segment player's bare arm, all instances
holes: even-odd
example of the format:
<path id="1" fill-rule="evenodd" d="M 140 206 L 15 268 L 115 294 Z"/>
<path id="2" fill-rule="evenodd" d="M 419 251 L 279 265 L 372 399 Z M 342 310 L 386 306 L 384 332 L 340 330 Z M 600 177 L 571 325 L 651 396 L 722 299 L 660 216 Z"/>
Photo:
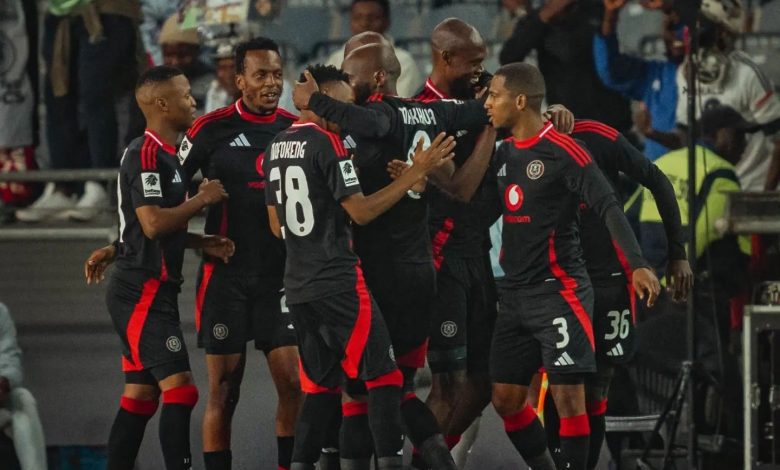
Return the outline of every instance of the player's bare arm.
<path id="1" fill-rule="evenodd" d="M 455 139 L 451 136 L 447 137 L 444 133 L 440 133 L 433 141 L 428 149 L 422 149 L 422 141 L 418 141 L 413 159 L 412 167 L 389 185 L 367 197 L 361 193 L 350 196 L 340 202 L 354 222 L 360 225 L 365 225 L 387 210 L 397 202 L 422 178 L 426 176 L 435 169 L 451 161 L 454 156 L 452 152 L 455 146 Z"/>
<path id="2" fill-rule="evenodd" d="M 228 196 L 219 180 L 212 180 L 204 179 L 200 186 L 197 194 L 180 205 L 172 208 L 164 208 L 154 205 L 141 206 L 135 210 L 145 235 L 150 239 L 154 239 L 175 230 L 184 225 L 195 215 L 207 206 L 220 202 L 228 198 Z"/>
<path id="3" fill-rule="evenodd" d="M 444 165 L 431 174 L 431 181 L 441 189 L 460 201 L 467 202 L 474 196 L 487 170 L 495 146 L 496 130 L 489 125 L 484 128 L 479 137 L 472 153 L 462 166 L 456 170 L 453 161 Z"/>

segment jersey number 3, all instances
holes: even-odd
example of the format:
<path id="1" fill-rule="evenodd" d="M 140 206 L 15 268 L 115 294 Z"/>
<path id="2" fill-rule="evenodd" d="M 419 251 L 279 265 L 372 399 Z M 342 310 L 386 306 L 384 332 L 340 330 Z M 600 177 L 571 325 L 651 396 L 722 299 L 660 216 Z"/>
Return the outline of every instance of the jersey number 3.
<path id="1" fill-rule="evenodd" d="M 284 200 L 285 216 L 284 224 L 287 228 L 287 232 L 301 237 L 310 234 L 314 226 L 314 218 L 313 207 L 309 197 L 309 189 L 305 173 L 300 166 L 288 166 L 285 171 L 284 183 L 282 184 L 281 172 L 279 167 L 272 168 L 268 179 L 273 183 L 279 181 L 279 188 L 276 192 L 276 198 L 279 203 Z"/>

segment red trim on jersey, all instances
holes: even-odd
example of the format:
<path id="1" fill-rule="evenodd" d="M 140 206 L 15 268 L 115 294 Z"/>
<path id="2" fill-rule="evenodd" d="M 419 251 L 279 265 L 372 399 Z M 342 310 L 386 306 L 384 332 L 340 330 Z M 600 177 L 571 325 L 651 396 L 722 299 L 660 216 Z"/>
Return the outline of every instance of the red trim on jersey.
<path id="1" fill-rule="evenodd" d="M 548 253 L 550 269 L 555 277 L 562 283 L 563 287 L 559 292 L 572 309 L 584 330 L 592 348 L 595 348 L 594 334 L 591 319 L 574 291 L 578 286 L 576 280 L 568 275 L 568 274 L 558 263 L 555 248 L 555 232 L 553 231 L 548 239 Z"/>
<path id="2" fill-rule="evenodd" d="M 348 417 L 362 415 L 366 415 L 368 412 L 368 403 L 366 402 L 350 401 L 352 402 L 346 402 L 342 404 L 342 417 Z"/>
<path id="3" fill-rule="evenodd" d="M 338 157 L 344 157 L 348 156 L 348 153 L 344 146 L 340 136 L 325 129 L 321 127 L 317 124 L 312 122 L 296 122 L 289 127 L 294 128 L 305 126 L 313 127 L 315 129 L 323 133 L 328 137 L 335 152 Z"/>
<path id="4" fill-rule="evenodd" d="M 366 102 L 375 102 L 382 101 L 384 95 L 381 93 L 377 93 L 370 95 L 366 100 Z"/>
<path id="5" fill-rule="evenodd" d="M 197 332 L 200 331 L 202 312 L 205 296 L 215 265 L 213 262 L 205 262 L 203 266 L 201 282 L 196 293 L 195 316 L 195 327 Z"/>
<path id="6" fill-rule="evenodd" d="M 617 257 L 622 267 L 627 280 L 627 288 L 630 301 L 632 324 L 636 324 L 636 298 L 633 283 L 633 272 L 625 254 L 621 248 L 614 239 L 612 242 Z"/>
<path id="7" fill-rule="evenodd" d="M 435 85 L 430 77 L 428 77 L 425 83 L 424 87 L 440 99 L 449 99 L 450 97 Z"/>
<path id="8" fill-rule="evenodd" d="M 525 405 L 523 409 L 513 415 L 502 417 L 504 424 L 505 432 L 512 432 L 519 431 L 527 427 L 537 419 L 537 415 L 533 408 L 529 405 Z"/>
<path id="9" fill-rule="evenodd" d="M 774 95 L 774 91 L 773 90 L 769 90 L 764 96 L 757 101 L 756 102 L 754 106 L 756 109 L 760 108 Z"/>
<path id="10" fill-rule="evenodd" d="M 592 161 L 590 155 L 570 137 L 564 134 L 561 134 L 553 129 L 547 133 L 547 139 L 551 142 L 562 148 L 568 155 L 572 157 L 579 166 L 583 167 Z"/>
<path id="11" fill-rule="evenodd" d="M 617 130 L 609 126 L 598 121 L 590 120 L 576 120 L 572 134 L 583 132 L 589 132 L 601 135 L 612 141 L 616 140 L 619 134 Z"/>
<path id="12" fill-rule="evenodd" d="M 161 282 L 165 282 L 169 279 L 168 274 L 167 266 L 165 260 L 164 253 L 162 248 L 160 248 L 161 265 L 160 276 L 160 280 Z"/>
<path id="13" fill-rule="evenodd" d="M 157 150 L 159 146 L 155 140 L 150 136 L 146 136 L 141 149 L 141 166 L 142 170 L 148 171 L 157 169 Z"/>
<path id="14" fill-rule="evenodd" d="M 148 136 L 155 140 L 156 143 L 166 152 L 172 155 L 176 155 L 176 150 L 175 146 L 169 144 L 164 141 L 161 136 L 152 130 L 147 128 L 144 133 Z"/>
<path id="15" fill-rule="evenodd" d="M 553 127 L 553 123 L 549 123 L 540 130 L 538 134 L 530 138 L 522 140 L 519 140 L 512 137 L 508 139 L 512 142 L 516 148 L 521 149 L 529 148 L 533 146 L 539 142 L 546 134 L 548 134 Z"/>
<path id="16" fill-rule="evenodd" d="M 607 410 L 607 404 L 608 402 L 606 398 L 602 400 L 596 401 L 586 404 L 587 412 L 589 416 L 597 416 L 605 414 Z"/>
<path id="17" fill-rule="evenodd" d="M 283 108 L 279 107 L 277 109 L 277 114 L 283 117 L 296 120 L 299 119 L 299 116 Z"/>
<path id="18" fill-rule="evenodd" d="M 131 359 L 133 366 L 138 370 L 143 370 L 143 365 L 140 356 L 139 346 L 144 325 L 150 308 L 160 285 L 159 279 L 149 279 L 144 283 L 140 298 L 136 304 L 126 327 L 126 336 L 130 351 Z"/>
<path id="19" fill-rule="evenodd" d="M 376 388 L 390 386 L 399 387 L 399 388 L 403 386 L 403 375 L 397 367 L 394 370 L 370 380 L 365 380 L 366 387 L 370 390 Z"/>
<path id="20" fill-rule="evenodd" d="M 221 213 L 219 233 L 222 236 L 226 236 L 228 229 L 228 206 L 227 201 L 223 201 L 221 209 Z"/>
<path id="21" fill-rule="evenodd" d="M 588 436 L 590 433 L 589 419 L 587 414 L 583 414 L 571 417 L 560 417 L 560 422 L 559 435 L 562 437 L 573 437 Z"/>
<path id="22" fill-rule="evenodd" d="M 193 138 L 199 133 L 203 126 L 210 122 L 228 117 L 233 114 L 236 110 L 233 105 L 229 105 L 206 114 L 196 119 L 193 124 L 187 132 L 186 135 Z"/>
<path id="23" fill-rule="evenodd" d="M 407 367 L 419 369 L 424 366 L 428 348 L 428 338 L 424 342 L 412 350 L 401 356 L 396 359 L 396 362 L 399 367 Z"/>
<path id="24" fill-rule="evenodd" d="M 192 384 L 188 384 L 162 391 L 162 402 L 165 404 L 177 404 L 194 407 L 198 400 L 198 391 L 196 386 Z"/>
<path id="25" fill-rule="evenodd" d="M 370 295 L 363 276 L 362 270 L 359 265 L 356 265 L 356 284 L 355 288 L 358 300 L 358 314 L 349 338 L 346 345 L 344 358 L 341 362 L 342 367 L 346 374 L 350 378 L 356 378 L 358 374 L 360 362 L 367 342 L 371 326 L 372 316 L 372 303 Z"/>
<path id="26" fill-rule="evenodd" d="M 125 410 L 131 413 L 144 416 L 150 416 L 154 415 L 158 406 L 158 402 L 153 400 L 140 400 L 125 396 L 120 397 L 120 407 Z"/>
<path id="27" fill-rule="evenodd" d="M 447 217 L 441 227 L 437 232 L 432 239 L 432 250 L 434 265 L 436 270 L 439 270 L 443 261 L 444 257 L 442 253 L 444 247 L 454 229 L 454 219 L 451 217 Z"/>
<path id="28" fill-rule="evenodd" d="M 257 123 L 271 123 L 275 121 L 277 117 L 278 108 L 271 113 L 267 115 L 259 115 L 247 110 L 241 98 L 236 101 L 234 105 L 240 117 L 245 120 L 250 122 Z"/>
<path id="29" fill-rule="evenodd" d="M 403 396 L 402 397 L 402 404 L 409 401 L 417 398 L 417 396 L 415 392 L 411 391 L 409 392 L 405 392 Z"/>
<path id="30" fill-rule="evenodd" d="M 324 387 L 316 383 L 311 379 L 308 376 L 305 371 L 302 363 L 299 357 L 299 377 L 301 386 L 301 390 L 306 393 L 316 394 L 319 393 L 342 393 L 338 387 L 330 389 L 331 388 Z"/>

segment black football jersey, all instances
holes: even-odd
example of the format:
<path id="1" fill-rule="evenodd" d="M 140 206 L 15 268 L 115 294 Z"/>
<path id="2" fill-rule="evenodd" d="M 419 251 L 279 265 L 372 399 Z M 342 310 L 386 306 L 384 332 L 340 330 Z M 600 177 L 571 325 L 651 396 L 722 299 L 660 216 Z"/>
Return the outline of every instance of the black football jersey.
<path id="1" fill-rule="evenodd" d="M 481 257 L 490 249 L 488 229 L 498 215 L 494 209 L 497 205 L 493 188 L 484 179 L 469 203 L 460 202 L 434 187 L 429 186 L 430 209 L 429 228 L 433 243 L 434 258 L 439 261 L 448 254 L 460 257 Z M 469 158 L 476 144 L 480 129 L 468 129 L 462 127 L 456 131 L 455 164 L 459 167 Z M 445 93 L 437 88 L 429 78 L 416 98 L 426 104 L 450 99 Z"/>
<path id="2" fill-rule="evenodd" d="M 352 250 L 352 239 L 347 214 L 340 204 L 341 199 L 362 192 L 357 173 L 339 136 L 327 131 L 313 123 L 293 124 L 276 136 L 269 145 L 263 167 L 267 180 L 265 194 L 268 205 L 275 207 L 282 229 L 287 255 L 284 282 L 288 304 L 304 303 L 356 288 L 358 258 Z"/>
<path id="3" fill-rule="evenodd" d="M 623 173 L 635 182 L 651 189 L 659 202 L 659 209 L 664 216 L 664 221 L 669 243 L 670 259 L 685 259 L 684 234 L 673 187 L 664 174 L 615 129 L 598 121 L 586 120 L 577 120 L 571 136 L 584 143 L 619 198 L 620 173 Z M 626 266 L 612 241 L 609 231 L 601 218 L 583 203 L 581 207 L 581 234 L 584 257 L 590 277 L 595 281 L 603 281 L 615 279 L 625 282 L 626 276 Z"/>
<path id="4" fill-rule="evenodd" d="M 226 236 L 235 242 L 236 250 L 227 268 L 248 271 L 262 275 L 281 276 L 284 264 L 284 244 L 272 235 L 268 223 L 264 190 L 266 181 L 262 166 L 267 145 L 276 134 L 287 128 L 296 120 L 296 116 L 280 108 L 270 115 L 258 115 L 247 110 L 240 99 L 233 104 L 198 118 L 187 132 L 179 148 L 179 157 L 189 180 L 199 169 L 206 179 L 220 179 L 230 197 L 223 203 L 209 207 L 206 218 L 205 233 Z"/>
<path id="5" fill-rule="evenodd" d="M 536 137 L 522 141 L 512 138 L 505 140 L 497 151 L 491 165 L 491 178 L 495 176 L 503 214 L 502 249 L 499 262 L 505 273 L 505 282 L 508 287 L 527 289 L 531 292 L 546 292 L 572 288 L 587 279 L 578 230 L 578 209 L 581 199 L 594 208 L 601 217 L 614 214 L 615 207 L 619 207 L 611 187 L 588 153 L 571 138 L 554 130 L 553 125 L 548 122 Z M 621 222 L 620 231 L 617 242 L 626 255 L 629 265 L 634 268 L 645 265 L 627 222 L 620 211 Z"/>
<path id="6" fill-rule="evenodd" d="M 175 148 L 163 142 L 157 134 L 147 128 L 144 135 L 133 140 L 126 149 L 121 160 L 117 187 L 119 224 L 118 245 L 116 264 L 116 275 L 130 281 L 139 282 L 154 278 L 162 281 L 181 285 L 182 279 L 181 271 L 187 235 L 187 225 L 153 240 L 146 237 L 134 209 L 144 206 L 176 207 L 186 200 L 187 186 L 185 176 L 177 158 Z"/>

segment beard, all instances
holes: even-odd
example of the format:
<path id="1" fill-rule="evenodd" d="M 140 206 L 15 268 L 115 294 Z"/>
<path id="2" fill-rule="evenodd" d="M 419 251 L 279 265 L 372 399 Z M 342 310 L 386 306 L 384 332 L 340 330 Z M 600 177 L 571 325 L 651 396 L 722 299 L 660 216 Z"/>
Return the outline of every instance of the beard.
<path id="1" fill-rule="evenodd" d="M 474 89 L 471 82 L 472 76 L 470 75 L 464 75 L 466 76 L 459 77 L 452 82 L 450 86 L 450 90 L 452 94 L 452 98 L 464 100 L 473 99 L 475 95 Z"/>
<path id="2" fill-rule="evenodd" d="M 368 98 L 372 93 L 373 95 L 373 90 L 369 83 L 366 82 L 355 85 L 353 89 L 355 96 L 355 104 L 364 104 Z"/>

